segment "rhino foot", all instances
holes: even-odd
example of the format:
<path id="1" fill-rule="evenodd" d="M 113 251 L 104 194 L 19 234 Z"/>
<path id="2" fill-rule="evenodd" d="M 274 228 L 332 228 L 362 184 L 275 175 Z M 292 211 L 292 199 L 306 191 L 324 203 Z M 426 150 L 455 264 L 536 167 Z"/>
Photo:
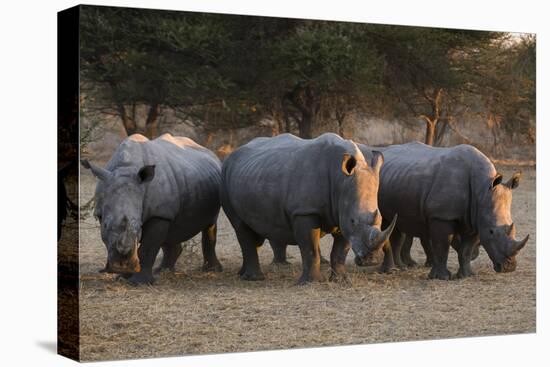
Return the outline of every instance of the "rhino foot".
<path id="1" fill-rule="evenodd" d="M 322 274 L 318 273 L 318 274 L 307 275 L 303 275 L 298 279 L 297 284 L 298 285 L 304 285 L 313 282 L 324 282 L 325 278 Z"/>
<path id="2" fill-rule="evenodd" d="M 258 273 L 254 273 L 246 272 L 246 271 L 241 274 L 240 275 L 240 279 L 250 281 L 258 281 L 265 280 L 265 277 L 262 272 Z"/>
<path id="3" fill-rule="evenodd" d="M 430 279 L 449 280 L 451 279 L 451 274 L 449 270 L 447 269 L 435 269 L 433 267 L 429 274 L 428 278 Z"/>
<path id="4" fill-rule="evenodd" d="M 379 273 L 390 274 L 396 272 L 398 269 L 394 266 L 388 266 L 382 265 L 378 270 Z"/>
<path id="5" fill-rule="evenodd" d="M 202 271 L 207 272 L 222 272 L 223 269 L 221 264 L 217 261 L 213 263 L 212 264 L 208 262 L 204 263 L 202 267 Z"/>
<path id="6" fill-rule="evenodd" d="M 153 270 L 153 274 L 157 275 L 163 272 L 175 272 L 175 267 L 165 267 L 159 266 Z"/>
<path id="7" fill-rule="evenodd" d="M 286 260 L 278 260 L 274 258 L 272 261 L 273 266 L 274 265 L 285 266 L 292 264 Z"/>
<path id="8" fill-rule="evenodd" d="M 409 259 L 405 261 L 405 264 L 407 268 L 414 268 L 418 267 L 418 263 L 415 261 L 411 259 Z"/>
<path id="9" fill-rule="evenodd" d="M 457 280 L 458 279 L 462 279 L 470 277 L 476 275 L 471 269 L 459 269 L 456 275 Z"/>
<path id="10" fill-rule="evenodd" d="M 408 266 L 406 264 L 402 263 L 400 264 L 396 264 L 397 268 L 397 269 L 402 270 L 407 270 L 408 268 Z"/>
<path id="11" fill-rule="evenodd" d="M 350 283 L 349 277 L 348 277 L 347 273 L 339 273 L 332 271 L 331 270 L 329 277 L 329 281 L 333 282 L 342 283 Z"/>
<path id="12" fill-rule="evenodd" d="M 145 284 L 151 285 L 155 282 L 155 278 L 151 275 L 142 273 L 141 272 L 139 273 L 133 273 L 127 280 L 130 284 L 135 286 Z"/>
<path id="13" fill-rule="evenodd" d="M 431 268 L 433 264 L 430 262 L 432 261 L 426 260 L 424 264 L 424 267 L 429 268 Z"/>

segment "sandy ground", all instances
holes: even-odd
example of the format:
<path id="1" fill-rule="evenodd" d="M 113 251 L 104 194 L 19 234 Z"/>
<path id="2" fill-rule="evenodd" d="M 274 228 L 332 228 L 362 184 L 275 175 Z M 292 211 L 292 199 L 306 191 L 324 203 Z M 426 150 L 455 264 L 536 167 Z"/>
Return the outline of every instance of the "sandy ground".
<path id="1" fill-rule="evenodd" d="M 80 263 L 81 281 L 80 300 L 81 360 L 100 360 L 190 354 L 246 351 L 334 345 L 371 343 L 486 335 L 535 332 L 536 323 L 535 264 L 536 257 L 535 188 L 535 172 L 533 168 L 522 167 L 524 174 L 519 188 L 514 192 L 513 215 L 520 238 L 529 233 L 531 238 L 526 248 L 518 257 L 518 271 L 507 274 L 496 274 L 484 250 L 472 264 L 477 276 L 465 280 L 437 281 L 427 279 L 428 269 L 423 267 L 387 275 L 376 273 L 374 268 L 356 268 L 350 251 L 347 266 L 351 284 L 318 283 L 304 286 L 294 286 L 302 267 L 297 247 L 289 247 L 290 266 L 271 266 L 272 252 L 267 244 L 260 249 L 261 264 L 267 280 L 259 282 L 240 281 L 236 275 L 241 263 L 241 253 L 234 233 L 226 217 L 222 215 L 219 221 L 217 253 L 225 269 L 222 273 L 204 273 L 200 271 L 202 256 L 197 246 L 189 246 L 179 259 L 176 273 L 162 273 L 154 286 L 133 287 L 108 275 L 97 273 L 104 264 L 106 253 L 100 238 L 98 224 L 91 216 L 81 223 Z M 86 203 L 94 193 L 95 179 L 85 171 L 81 179 L 81 202 Z M 413 244 L 413 257 L 423 264 L 424 255 L 419 244 Z M 456 254 L 451 250 L 449 268 L 454 274 L 458 267 Z M 322 242 L 322 253 L 328 256 L 332 244 L 327 236 Z M 507 180 L 513 171 L 509 166 L 499 169 Z"/>

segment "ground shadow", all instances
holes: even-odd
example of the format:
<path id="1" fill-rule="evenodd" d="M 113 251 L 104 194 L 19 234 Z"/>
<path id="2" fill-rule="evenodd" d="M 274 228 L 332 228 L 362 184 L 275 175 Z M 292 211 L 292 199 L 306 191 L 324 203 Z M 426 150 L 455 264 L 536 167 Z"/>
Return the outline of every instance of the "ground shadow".
<path id="1" fill-rule="evenodd" d="M 55 341 L 37 341 L 36 344 L 47 351 L 52 353 L 57 354 L 57 342 Z"/>

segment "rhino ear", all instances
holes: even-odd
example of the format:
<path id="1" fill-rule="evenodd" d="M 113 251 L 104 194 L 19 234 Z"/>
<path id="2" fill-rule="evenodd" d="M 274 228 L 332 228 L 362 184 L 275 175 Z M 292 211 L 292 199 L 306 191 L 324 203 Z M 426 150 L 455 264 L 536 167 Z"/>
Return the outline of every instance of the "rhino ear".
<path id="1" fill-rule="evenodd" d="M 499 173 L 498 172 L 494 178 L 493 178 L 491 186 L 491 189 L 495 188 L 496 186 L 502 182 L 503 176 Z"/>
<path id="2" fill-rule="evenodd" d="M 155 174 L 155 165 L 146 165 L 139 170 L 138 174 L 138 178 L 141 184 L 142 183 L 149 182 L 154 178 Z"/>
<path id="3" fill-rule="evenodd" d="M 382 166 L 384 162 L 384 158 L 383 154 L 379 151 L 373 151 L 373 157 L 371 161 L 371 165 L 374 170 L 378 173 L 379 173 Z"/>
<path id="4" fill-rule="evenodd" d="M 505 185 L 507 187 L 511 189 L 514 189 L 518 187 L 519 186 L 519 182 L 522 174 L 521 172 L 516 172 Z"/>
<path id="5" fill-rule="evenodd" d="M 345 175 L 350 176 L 354 173 L 355 168 L 357 164 L 357 161 L 355 157 L 347 153 L 345 153 L 343 158 L 342 165 L 342 171 Z"/>

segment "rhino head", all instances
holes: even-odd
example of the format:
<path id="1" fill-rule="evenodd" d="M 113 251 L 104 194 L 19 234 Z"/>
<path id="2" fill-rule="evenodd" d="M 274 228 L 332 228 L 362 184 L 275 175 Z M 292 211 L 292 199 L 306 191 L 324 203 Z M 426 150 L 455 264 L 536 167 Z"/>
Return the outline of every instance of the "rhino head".
<path id="1" fill-rule="evenodd" d="M 478 204 L 478 211 L 477 216 L 478 228 L 481 244 L 484 247 L 493 263 L 493 267 L 496 272 L 511 272 L 515 270 L 516 266 L 516 256 L 521 249 L 525 246 L 529 238 L 529 234 L 521 241 L 515 239 L 516 233 L 516 229 L 515 225 L 512 221 L 511 214 L 512 190 L 518 187 L 521 173 L 515 173 L 511 179 L 506 183 L 502 183 L 502 175 L 498 174 L 492 179 L 488 189 L 485 189 Z"/>
<path id="2" fill-rule="evenodd" d="M 147 165 L 138 170 L 133 169 L 130 167 L 112 172 L 91 163 L 86 160 L 82 160 L 82 165 L 90 170 L 101 181 L 101 188 L 96 194 L 96 206 L 94 214 L 101 224 L 101 237 L 107 249 L 107 263 L 105 271 L 116 273 L 131 273 L 140 271 L 140 265 L 138 255 L 138 247 L 141 237 L 143 205 L 145 190 L 145 183 L 153 179 L 155 172 L 155 165 Z"/>
<path id="3" fill-rule="evenodd" d="M 341 168 L 343 175 L 343 182 L 339 197 L 339 226 L 343 236 L 350 242 L 351 247 L 357 258 L 366 259 L 373 253 L 378 252 L 389 238 L 396 222 L 397 216 L 394 217 L 392 223 L 383 232 L 381 229 L 382 217 L 378 208 L 378 194 L 380 169 L 384 161 L 383 154 L 375 150 L 369 166 L 360 150 L 356 146 L 356 151 L 354 155 L 346 153 L 343 158 Z"/>

